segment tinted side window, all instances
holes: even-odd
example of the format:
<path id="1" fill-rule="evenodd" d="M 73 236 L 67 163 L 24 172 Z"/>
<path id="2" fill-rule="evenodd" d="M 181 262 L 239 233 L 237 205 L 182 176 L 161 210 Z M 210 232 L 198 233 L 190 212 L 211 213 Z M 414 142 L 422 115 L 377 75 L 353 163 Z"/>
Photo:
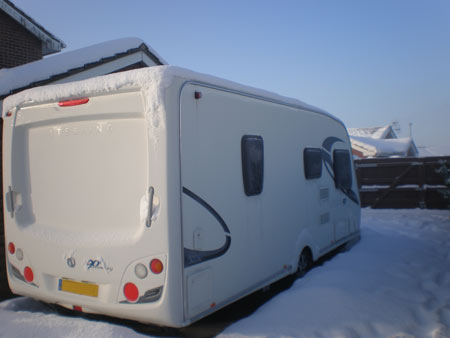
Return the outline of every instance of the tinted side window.
<path id="1" fill-rule="evenodd" d="M 335 150 L 333 154 L 333 159 L 334 163 L 333 166 L 335 177 L 335 182 L 336 188 L 343 189 L 350 189 L 352 185 L 351 164 L 351 160 L 349 151 L 345 150 Z"/>
<path id="2" fill-rule="evenodd" d="M 305 178 L 308 179 L 320 178 L 322 171 L 322 159 L 321 150 L 317 148 L 304 148 L 304 166 Z"/>
<path id="3" fill-rule="evenodd" d="M 263 140 L 261 136 L 246 135 L 242 137 L 241 144 L 242 167 L 245 195 L 250 196 L 261 194 L 263 187 L 264 165 L 264 159 Z"/>

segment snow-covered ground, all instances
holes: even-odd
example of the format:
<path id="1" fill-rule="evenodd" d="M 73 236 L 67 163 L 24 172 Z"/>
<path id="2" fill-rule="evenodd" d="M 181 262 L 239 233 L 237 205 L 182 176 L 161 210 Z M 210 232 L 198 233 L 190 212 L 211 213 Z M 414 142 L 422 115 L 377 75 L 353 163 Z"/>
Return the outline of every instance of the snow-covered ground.
<path id="1" fill-rule="evenodd" d="M 375 210 L 365 209 L 362 214 L 362 240 L 348 251 L 343 252 L 310 271 L 305 277 L 296 281 L 291 288 L 281 293 L 263 305 L 250 316 L 227 327 L 219 336 L 224 337 L 385 337 L 408 338 L 415 337 L 450 338 L 450 211 L 422 210 Z M 79 317 L 66 317 L 56 314 L 51 308 L 30 299 L 18 298 L 0 303 L 0 337 L 34 337 L 38 338 L 67 337 L 145 337 L 129 327 L 103 321 L 89 320 Z"/>

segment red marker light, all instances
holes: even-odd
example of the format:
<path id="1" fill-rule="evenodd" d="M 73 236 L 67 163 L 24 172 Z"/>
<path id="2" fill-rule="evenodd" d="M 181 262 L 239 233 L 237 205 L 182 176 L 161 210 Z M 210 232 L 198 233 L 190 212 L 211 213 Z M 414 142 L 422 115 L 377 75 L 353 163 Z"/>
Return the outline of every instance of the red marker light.
<path id="1" fill-rule="evenodd" d="M 33 282 L 34 278 L 34 276 L 33 272 L 31 268 L 27 266 L 26 268 L 25 266 L 24 272 L 24 276 L 25 280 L 29 283 Z"/>
<path id="2" fill-rule="evenodd" d="M 11 117 L 12 116 L 12 112 L 8 111 L 6 114 L 6 117 Z"/>
<path id="3" fill-rule="evenodd" d="M 8 251 L 12 256 L 15 252 L 15 246 L 13 242 L 10 242 L 8 245 Z"/>
<path id="4" fill-rule="evenodd" d="M 201 99 L 202 97 L 202 92 L 196 91 L 195 91 L 194 95 L 195 99 Z"/>
<path id="5" fill-rule="evenodd" d="M 150 268 L 152 272 L 156 274 L 160 274 L 163 270 L 163 266 L 162 262 L 158 259 L 153 259 L 150 264 Z"/>
<path id="6" fill-rule="evenodd" d="M 81 99 L 77 99 L 71 100 L 61 101 L 57 104 L 61 107 L 64 107 L 80 105 L 85 104 L 89 102 L 89 98 L 83 98 Z"/>
<path id="7" fill-rule="evenodd" d="M 80 312 L 82 312 L 83 311 L 81 306 L 73 306 L 73 310 Z"/>
<path id="8" fill-rule="evenodd" d="M 137 300 L 139 296 L 139 291 L 136 285 L 132 283 L 126 283 L 123 290 L 125 296 L 128 301 L 133 302 L 137 301 Z"/>

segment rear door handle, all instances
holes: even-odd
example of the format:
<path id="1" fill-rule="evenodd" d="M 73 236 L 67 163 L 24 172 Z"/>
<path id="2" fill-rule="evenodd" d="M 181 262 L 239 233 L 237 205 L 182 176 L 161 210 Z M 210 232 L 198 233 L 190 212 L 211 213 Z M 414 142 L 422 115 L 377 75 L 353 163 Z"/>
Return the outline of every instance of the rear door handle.
<path id="1" fill-rule="evenodd" d="M 153 203 L 154 193 L 154 189 L 151 185 L 148 190 L 148 194 L 149 202 L 147 218 L 146 222 L 146 226 L 148 227 L 152 226 L 151 225 L 152 220 L 151 220 L 153 212 Z"/>
<path id="2" fill-rule="evenodd" d="M 12 219 L 14 216 L 14 193 L 11 187 L 10 185 L 6 194 L 6 203 L 7 211 L 10 212 Z"/>

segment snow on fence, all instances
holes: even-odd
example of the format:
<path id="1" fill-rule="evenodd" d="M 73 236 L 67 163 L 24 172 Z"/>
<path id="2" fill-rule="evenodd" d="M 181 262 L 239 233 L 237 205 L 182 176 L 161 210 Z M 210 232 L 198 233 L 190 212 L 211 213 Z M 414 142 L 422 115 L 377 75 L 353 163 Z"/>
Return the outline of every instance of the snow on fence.
<path id="1" fill-rule="evenodd" d="M 405 208 L 450 209 L 450 156 L 444 157 L 408 158 L 383 158 L 355 160 L 355 165 L 359 188 L 362 207 L 381 208 L 394 208 L 394 209 Z"/>

